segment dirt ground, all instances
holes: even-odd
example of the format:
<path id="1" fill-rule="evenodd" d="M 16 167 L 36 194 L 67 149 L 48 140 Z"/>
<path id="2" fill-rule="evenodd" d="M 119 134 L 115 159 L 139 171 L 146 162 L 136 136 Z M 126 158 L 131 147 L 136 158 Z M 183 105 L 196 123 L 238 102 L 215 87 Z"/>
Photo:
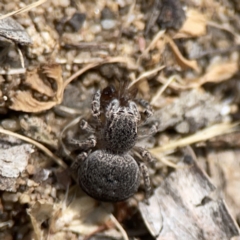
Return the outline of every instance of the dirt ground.
<path id="1" fill-rule="evenodd" d="M 200 239 L 239 239 L 240 209 L 240 145 L 239 136 L 240 103 L 239 64 L 240 34 L 240 6 L 237 0 L 150 0 L 94 0 L 90 1 L 70 0 L 11 1 L 1 0 L 0 33 L 0 239 L 37 239 L 159 239 L 189 240 Z M 144 200 L 144 183 L 140 185 L 139 191 L 130 199 L 117 203 L 102 203 L 86 195 L 76 184 L 68 169 L 80 151 L 69 146 L 66 140 L 74 138 L 84 141 L 88 136 L 80 131 L 79 119 L 90 119 L 93 93 L 111 84 L 115 85 L 125 79 L 138 89 L 138 96 L 151 104 L 154 113 L 138 131 L 150 133 L 154 126 L 156 131 L 137 142 L 137 146 L 146 147 L 156 160 L 155 164 L 148 164 L 153 192 L 147 205 Z M 9 18 L 7 13 L 13 13 Z"/>

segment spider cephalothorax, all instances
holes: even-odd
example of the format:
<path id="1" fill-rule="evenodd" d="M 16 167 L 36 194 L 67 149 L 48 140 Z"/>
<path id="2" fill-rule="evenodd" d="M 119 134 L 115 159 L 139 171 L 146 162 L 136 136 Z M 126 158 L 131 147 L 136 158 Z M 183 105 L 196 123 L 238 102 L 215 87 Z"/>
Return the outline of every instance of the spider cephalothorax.
<path id="1" fill-rule="evenodd" d="M 151 108 L 146 101 L 136 99 L 137 89 L 128 87 L 128 82 L 124 81 L 117 91 L 112 85 L 96 92 L 93 98 L 92 105 L 92 115 L 96 120 L 95 126 L 90 126 L 86 121 L 82 120 L 81 126 L 93 134 L 89 139 L 84 142 L 78 142 L 79 149 L 84 145 L 86 150 L 86 141 L 88 141 L 88 148 L 95 148 L 88 156 L 85 152 L 79 155 L 77 160 L 73 165 L 72 169 L 76 170 L 79 184 L 86 193 L 96 199 L 103 201 L 122 201 L 132 196 L 137 190 L 140 184 L 140 172 L 142 172 L 147 193 L 149 193 L 150 187 L 150 182 L 147 169 L 143 162 L 140 162 L 134 158 L 134 151 L 139 153 L 145 161 L 152 161 L 151 155 L 143 148 L 135 146 L 138 136 L 138 127 L 144 118 L 151 116 Z M 145 109 L 142 113 L 138 109 L 137 103 L 141 104 Z"/>

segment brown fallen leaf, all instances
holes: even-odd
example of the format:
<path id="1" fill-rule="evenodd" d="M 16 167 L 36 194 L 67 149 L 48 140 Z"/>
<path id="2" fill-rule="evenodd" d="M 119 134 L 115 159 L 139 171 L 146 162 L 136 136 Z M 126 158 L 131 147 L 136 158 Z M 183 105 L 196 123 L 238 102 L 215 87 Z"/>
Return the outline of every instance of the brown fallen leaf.
<path id="1" fill-rule="evenodd" d="M 215 82 L 215 83 L 224 81 L 230 78 L 235 74 L 237 73 L 238 69 L 238 64 L 235 60 L 234 62 L 228 62 L 218 63 L 210 66 L 207 70 L 206 74 L 201 77 L 198 82 L 199 85 L 201 85 L 207 82 Z"/>
<path id="2" fill-rule="evenodd" d="M 48 96 L 49 97 L 53 97 L 55 94 L 53 90 L 48 83 L 48 85 L 46 85 L 46 83 L 42 78 L 44 77 L 41 69 L 34 69 L 34 70 L 26 72 L 26 78 L 25 83 L 31 88 L 36 91 L 40 93 Z"/>
<path id="3" fill-rule="evenodd" d="M 165 38 L 166 40 L 169 44 L 176 58 L 178 65 L 184 69 L 186 69 L 190 68 L 196 71 L 197 72 L 199 72 L 199 68 L 196 60 L 189 60 L 184 57 L 179 50 L 177 46 L 172 39 L 172 38 L 167 35 L 165 35 Z"/>
<path id="4" fill-rule="evenodd" d="M 17 90 L 14 96 L 11 98 L 12 104 L 9 108 L 14 110 L 28 112 L 39 112 L 47 110 L 60 103 L 61 103 L 63 95 L 64 88 L 63 83 L 61 66 L 57 64 L 52 64 L 48 65 L 45 65 L 38 69 L 34 69 L 33 71 L 28 71 L 26 74 L 26 79 L 25 83 L 28 85 L 29 89 L 25 90 Z M 51 98 L 51 101 L 40 101 L 33 97 L 32 90 L 34 90 L 41 94 Z M 57 87 L 56 90 L 52 88 L 49 80 L 54 81 Z"/>
<path id="5" fill-rule="evenodd" d="M 194 9 L 189 9 L 186 14 L 187 18 L 182 27 L 176 34 L 174 37 L 175 38 L 180 38 L 199 37 L 205 35 L 207 31 L 207 19 L 205 15 Z"/>

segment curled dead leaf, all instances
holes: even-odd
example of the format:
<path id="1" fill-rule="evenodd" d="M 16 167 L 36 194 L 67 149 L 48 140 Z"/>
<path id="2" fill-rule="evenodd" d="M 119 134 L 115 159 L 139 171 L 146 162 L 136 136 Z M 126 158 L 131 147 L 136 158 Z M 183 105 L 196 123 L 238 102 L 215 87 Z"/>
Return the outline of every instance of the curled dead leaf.
<path id="1" fill-rule="evenodd" d="M 199 80 L 199 84 L 201 85 L 207 82 L 219 82 L 224 81 L 230 78 L 235 74 L 237 73 L 238 69 L 238 64 L 235 60 L 234 62 L 225 62 L 216 64 L 209 67 L 205 75 L 200 78 Z"/>
<path id="2" fill-rule="evenodd" d="M 26 72 L 26 78 L 25 82 L 29 87 L 38 92 L 42 94 L 44 94 L 49 97 L 53 97 L 54 96 L 54 92 L 50 85 L 47 82 L 42 79 L 44 76 L 42 73 L 41 69 L 34 69 L 34 70 Z"/>
<path id="3" fill-rule="evenodd" d="M 60 103 L 62 100 L 64 88 L 63 83 L 61 66 L 57 64 L 52 64 L 48 65 L 45 65 L 38 69 L 35 69 L 26 73 L 26 80 L 25 82 L 29 88 L 26 90 L 17 90 L 14 96 L 11 98 L 12 104 L 9 108 L 14 110 L 28 112 L 39 112 L 47 110 Z M 51 99 L 50 101 L 40 101 L 33 96 L 32 91 L 33 90 Z M 51 81 L 54 81 L 56 85 L 56 90 L 51 87 Z"/>

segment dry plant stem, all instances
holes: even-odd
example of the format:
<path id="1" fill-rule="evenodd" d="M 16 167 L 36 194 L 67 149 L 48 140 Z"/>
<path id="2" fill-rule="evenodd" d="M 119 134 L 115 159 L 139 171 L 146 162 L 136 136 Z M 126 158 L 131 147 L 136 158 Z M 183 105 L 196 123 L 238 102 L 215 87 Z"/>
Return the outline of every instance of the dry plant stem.
<path id="1" fill-rule="evenodd" d="M 163 66 L 158 67 L 152 70 L 145 72 L 142 74 L 135 80 L 130 83 L 128 88 L 132 87 L 134 85 L 142 80 L 143 80 L 148 77 L 151 76 L 151 75 L 156 73 L 165 68 L 164 64 Z"/>
<path id="2" fill-rule="evenodd" d="M 110 218 L 113 223 L 114 223 L 117 228 L 121 233 L 122 235 L 124 240 L 129 240 L 129 239 L 126 232 L 125 231 L 121 225 L 117 220 L 112 214 L 110 214 Z"/>
<path id="3" fill-rule="evenodd" d="M 89 240 L 95 235 L 100 232 L 104 232 L 102 231 L 107 230 L 107 227 L 105 226 L 100 226 L 98 229 L 87 236 L 82 239 L 85 240 Z"/>
<path id="4" fill-rule="evenodd" d="M 239 126 L 240 122 L 236 122 L 238 123 L 223 123 L 214 125 L 210 127 L 204 129 L 190 136 L 181 139 L 176 141 L 171 142 L 161 147 L 154 148 L 150 150 L 151 153 L 157 157 L 159 153 L 175 149 L 176 148 L 187 146 L 195 143 L 208 140 L 214 137 L 233 132 L 239 131 Z"/>
<path id="5" fill-rule="evenodd" d="M 18 46 L 17 49 L 20 59 L 21 66 L 24 70 L 25 68 L 24 58 L 22 52 Z"/>
<path id="6" fill-rule="evenodd" d="M 67 165 L 59 158 L 55 155 L 48 149 L 43 145 L 36 141 L 22 135 L 12 132 L 11 131 L 0 128 L 0 133 L 12 136 L 17 138 L 34 145 L 35 146 L 39 149 L 41 150 L 54 161 L 60 166 L 64 168 L 67 168 Z"/>
<path id="7" fill-rule="evenodd" d="M 149 45 L 144 51 L 137 61 L 138 65 L 139 63 L 139 62 L 143 56 L 147 55 L 149 51 L 153 49 L 160 38 L 164 35 L 166 30 L 160 30 L 153 39 Z"/>
<path id="8" fill-rule="evenodd" d="M 7 70 L 1 69 L 0 71 L 0 75 L 10 75 L 21 74 L 25 74 L 26 73 L 26 69 L 24 68 L 19 68 L 15 69 L 11 69 Z"/>
<path id="9" fill-rule="evenodd" d="M 128 28 L 131 22 L 128 20 L 132 17 L 130 16 L 134 14 L 133 13 L 136 3 L 136 0 L 133 0 L 129 9 L 128 14 L 126 20 L 127 18 L 127 21 L 123 23 L 123 26 L 124 28 Z"/>
<path id="10" fill-rule="evenodd" d="M 72 48 L 76 48 L 80 50 L 90 51 L 97 50 L 95 51 L 104 50 L 109 50 L 110 47 L 109 44 L 105 43 L 86 42 L 82 42 L 78 44 L 75 44 L 65 43 L 64 47 Z"/>
<path id="11" fill-rule="evenodd" d="M 122 63 L 132 64 L 130 58 L 122 57 L 112 57 L 114 58 L 110 58 L 101 62 L 95 63 L 91 63 L 87 65 L 75 73 L 64 82 L 64 90 L 68 84 L 76 78 L 78 77 L 85 72 L 90 69 L 94 68 L 94 67 L 109 63 L 113 63 L 117 62 Z M 131 67 L 133 67 L 133 68 L 137 68 L 136 67 L 135 65 Z"/>
<path id="12" fill-rule="evenodd" d="M 167 81 L 160 89 L 157 93 L 152 99 L 151 103 L 149 104 L 154 105 L 159 98 L 169 85 L 174 81 L 176 76 L 174 75 L 170 77 Z"/>
<path id="13" fill-rule="evenodd" d="M 13 15 L 25 12 L 31 10 L 31 9 L 36 7 L 46 2 L 48 0 L 39 0 L 39 1 L 28 5 L 20 9 L 9 13 L 4 15 L 0 16 L 0 20 L 4 19 Z"/>
<path id="14" fill-rule="evenodd" d="M 158 157 L 161 162 L 167 166 L 171 167 L 175 169 L 181 168 L 178 166 L 179 165 L 173 163 L 166 158 L 162 156 L 160 157 Z"/>

